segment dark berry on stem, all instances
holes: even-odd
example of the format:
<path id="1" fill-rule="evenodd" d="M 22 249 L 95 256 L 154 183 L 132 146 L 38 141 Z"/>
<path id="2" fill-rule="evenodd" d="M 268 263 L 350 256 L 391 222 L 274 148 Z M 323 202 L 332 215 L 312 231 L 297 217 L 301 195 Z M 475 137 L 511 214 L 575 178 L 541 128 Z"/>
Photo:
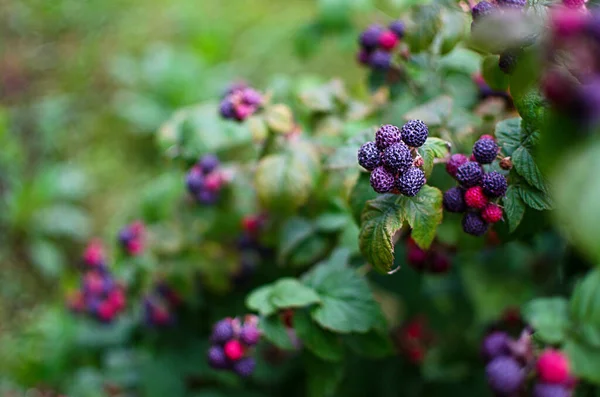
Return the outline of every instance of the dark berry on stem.
<path id="1" fill-rule="evenodd" d="M 397 187 L 402 194 L 411 197 L 413 197 L 417 195 L 426 182 L 425 174 L 423 170 L 415 167 L 412 167 L 402 175 L 398 179 Z"/>
<path id="2" fill-rule="evenodd" d="M 204 185 L 204 178 L 201 171 L 199 167 L 193 167 L 186 176 L 186 185 L 189 192 L 193 194 L 196 193 L 202 189 Z"/>
<path id="3" fill-rule="evenodd" d="M 233 338 L 234 334 L 234 330 L 230 319 L 225 319 L 218 322 L 214 325 L 211 339 L 212 339 L 213 343 L 224 344 Z"/>
<path id="4" fill-rule="evenodd" d="M 235 373 L 242 377 L 249 377 L 254 371 L 256 364 L 256 360 L 252 357 L 247 357 L 240 360 L 234 364 L 233 368 Z"/>
<path id="5" fill-rule="evenodd" d="M 370 58 L 369 63 L 371 67 L 377 70 L 388 70 L 391 65 L 392 58 L 391 54 L 385 51 L 381 50 L 376 50 L 371 54 Z"/>
<path id="6" fill-rule="evenodd" d="M 216 169 L 219 165 L 219 161 L 217 157 L 214 155 L 211 154 L 203 156 L 198 162 L 198 165 L 202 171 L 203 173 L 207 174 L 211 172 Z"/>
<path id="7" fill-rule="evenodd" d="M 410 147 L 419 147 L 423 145 L 427 139 L 428 135 L 428 127 L 423 121 L 419 120 L 411 120 L 404 124 L 401 130 L 401 135 L 403 142 Z"/>
<path id="8" fill-rule="evenodd" d="M 532 396 L 535 397 L 571 397 L 572 393 L 570 389 L 563 385 L 552 384 L 538 383 L 533 387 L 533 391 Z"/>
<path id="9" fill-rule="evenodd" d="M 451 156 L 446 164 L 446 171 L 453 177 L 455 177 L 459 167 L 465 163 L 469 161 L 469 159 L 463 154 L 458 153 L 460 154 L 454 154 Z"/>
<path id="10" fill-rule="evenodd" d="M 488 197 L 492 198 L 496 198 L 504 196 L 506 192 L 508 187 L 508 183 L 505 176 L 495 171 L 483 175 L 482 181 L 482 185 L 483 191 Z"/>
<path id="11" fill-rule="evenodd" d="M 429 266 L 430 273 L 439 274 L 445 273 L 449 271 L 451 267 L 451 261 L 447 254 L 444 253 L 434 252 L 431 258 L 431 262 Z"/>
<path id="12" fill-rule="evenodd" d="M 483 220 L 479 213 L 471 212 L 467 212 L 462 219 L 462 223 L 463 231 L 468 234 L 475 236 L 481 236 L 487 232 L 489 224 Z"/>
<path id="13" fill-rule="evenodd" d="M 464 200 L 464 190 L 459 187 L 453 187 L 448 190 L 444 193 L 443 200 L 443 206 L 446 211 L 456 213 L 460 213 L 465 212 L 467 208 L 466 204 Z"/>
<path id="14" fill-rule="evenodd" d="M 378 25 L 371 25 L 360 35 L 359 42 L 361 46 L 368 49 L 372 49 L 376 47 L 379 43 L 379 38 L 381 34 L 385 31 L 385 27 Z"/>
<path id="15" fill-rule="evenodd" d="M 496 158 L 498 154 L 499 148 L 495 140 L 487 137 L 483 137 L 476 141 L 473 147 L 473 154 L 477 162 L 481 164 L 489 164 L 493 162 Z"/>
<path id="16" fill-rule="evenodd" d="M 381 150 L 384 150 L 390 146 L 397 143 L 401 143 L 401 136 L 400 129 L 393 125 L 387 124 L 389 125 L 384 125 L 379 128 L 375 135 L 376 139 L 375 139 L 377 147 Z"/>
<path id="17" fill-rule="evenodd" d="M 480 18 L 491 14 L 496 10 L 496 6 L 487 1 L 481 1 L 476 5 L 472 8 L 471 13 L 474 21 L 478 20 Z"/>
<path id="18" fill-rule="evenodd" d="M 500 396 L 510 396 L 518 392 L 524 384 L 525 378 L 525 373 L 517 361 L 512 358 L 504 356 L 500 356 L 491 361 L 486 367 L 485 369 L 488 382 L 492 390 Z"/>
<path id="19" fill-rule="evenodd" d="M 375 142 L 367 142 L 361 146 L 358 152 L 358 161 L 361 166 L 369 171 L 373 170 L 381 164 L 381 154 Z"/>
<path id="20" fill-rule="evenodd" d="M 483 176 L 483 171 L 480 165 L 476 162 L 472 161 L 468 161 L 459 167 L 456 174 L 456 179 L 465 187 L 470 187 L 478 185 L 481 183 Z"/>
<path id="21" fill-rule="evenodd" d="M 229 363 L 221 346 L 211 346 L 208 351 L 208 362 L 210 366 L 216 369 L 225 369 L 229 367 Z"/>
<path id="22" fill-rule="evenodd" d="M 508 334 L 500 331 L 496 331 L 486 336 L 483 341 L 481 350 L 483 358 L 487 361 L 490 361 L 500 356 L 508 355 L 509 352 L 508 345 L 510 338 Z"/>
<path id="23" fill-rule="evenodd" d="M 374 190 L 378 193 L 386 193 L 390 191 L 394 187 L 395 181 L 395 176 L 387 171 L 382 167 L 377 167 L 372 171 L 370 178 L 370 183 Z"/>
<path id="24" fill-rule="evenodd" d="M 398 39 L 402 39 L 404 37 L 405 31 L 405 26 L 404 22 L 400 20 L 396 20 L 389 25 L 389 29 L 395 34 Z"/>
<path id="25" fill-rule="evenodd" d="M 413 160 L 411 155 L 410 150 L 404 143 L 400 142 L 390 146 L 383 152 L 382 159 L 383 166 L 392 174 L 404 173 L 412 166 Z"/>

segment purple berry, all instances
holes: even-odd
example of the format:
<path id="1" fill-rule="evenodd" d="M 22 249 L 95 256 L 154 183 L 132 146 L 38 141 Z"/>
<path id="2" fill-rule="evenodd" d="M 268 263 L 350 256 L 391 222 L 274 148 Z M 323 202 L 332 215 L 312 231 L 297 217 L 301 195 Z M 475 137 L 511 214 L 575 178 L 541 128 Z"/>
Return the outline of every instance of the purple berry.
<path id="1" fill-rule="evenodd" d="M 496 358 L 486 366 L 486 373 L 489 385 L 494 392 L 501 396 L 511 396 L 519 391 L 525 380 L 525 373 L 517 361 L 509 357 L 502 356 Z"/>
<path id="2" fill-rule="evenodd" d="M 385 71 L 390 68 L 392 57 L 390 53 L 382 50 L 376 50 L 371 54 L 369 63 L 373 69 Z"/>
<path id="3" fill-rule="evenodd" d="M 215 155 L 210 154 L 203 156 L 197 163 L 200 168 L 204 174 L 208 174 L 214 170 L 218 167 L 220 163 L 218 159 Z"/>
<path id="4" fill-rule="evenodd" d="M 489 164 L 493 162 L 496 158 L 498 154 L 499 147 L 494 139 L 486 138 L 481 138 L 474 144 L 473 151 L 473 155 L 478 163 L 483 164 Z"/>
<path id="5" fill-rule="evenodd" d="M 221 116 L 226 119 L 231 119 L 235 118 L 235 110 L 232 101 L 228 98 L 226 98 L 221 101 L 219 108 L 219 111 Z"/>
<path id="6" fill-rule="evenodd" d="M 491 14 L 495 11 L 496 11 L 496 6 L 486 1 L 482 1 L 473 7 L 471 11 L 474 22 L 475 21 L 482 17 L 484 17 Z"/>
<path id="7" fill-rule="evenodd" d="M 223 348 L 219 346 L 211 346 L 208 351 L 208 362 L 211 367 L 217 369 L 225 369 L 229 367 L 229 363 L 224 352 Z"/>
<path id="8" fill-rule="evenodd" d="M 458 213 L 465 212 L 467 208 L 464 199 L 464 190 L 459 187 L 453 187 L 448 190 L 444 193 L 443 200 L 443 205 L 445 210 L 449 212 Z"/>
<path id="9" fill-rule="evenodd" d="M 193 167 L 186 176 L 186 185 L 190 193 L 195 194 L 203 188 L 204 184 L 204 178 L 201 171 L 199 167 Z"/>
<path id="10" fill-rule="evenodd" d="M 234 334 L 234 330 L 230 319 L 225 319 L 216 323 L 213 328 L 211 339 L 213 343 L 220 344 L 224 344 L 233 338 Z"/>
<path id="11" fill-rule="evenodd" d="M 564 385 L 554 384 L 549 384 L 539 383 L 534 386 L 532 396 L 535 397 L 571 397 L 572 393 L 570 389 Z"/>
<path id="12" fill-rule="evenodd" d="M 413 164 L 412 156 L 408 147 L 404 143 L 400 142 L 387 147 L 384 151 L 381 158 L 383 165 L 387 171 L 394 175 L 406 172 Z"/>
<path id="13" fill-rule="evenodd" d="M 257 91 L 251 88 L 247 88 L 243 91 L 242 96 L 242 101 L 248 105 L 259 106 L 262 104 L 263 98 L 261 94 Z"/>
<path id="14" fill-rule="evenodd" d="M 130 243 L 129 242 L 135 238 L 135 233 L 128 227 L 124 227 L 119 233 L 118 239 L 121 245 L 126 246 Z"/>
<path id="15" fill-rule="evenodd" d="M 527 4 L 527 0 L 497 0 L 497 3 L 500 8 L 505 8 L 520 10 L 524 8 Z"/>
<path id="16" fill-rule="evenodd" d="M 596 79 L 588 83 L 580 85 L 580 87 L 573 105 L 573 112 L 575 117 L 584 124 L 594 124 L 600 121 L 600 79 Z"/>
<path id="17" fill-rule="evenodd" d="M 367 142 L 361 146 L 358 152 L 358 161 L 361 166 L 367 170 L 371 171 L 377 167 L 381 164 L 381 155 L 379 150 L 374 142 Z"/>
<path id="18" fill-rule="evenodd" d="M 370 25 L 360 36 L 359 41 L 360 45 L 367 49 L 373 49 L 378 46 L 379 38 L 385 31 L 384 27 L 380 25 Z"/>
<path id="19" fill-rule="evenodd" d="M 425 174 L 424 171 L 416 167 L 412 167 L 402 175 L 398 178 L 397 185 L 399 191 L 402 194 L 409 197 L 413 197 L 417 195 L 426 182 Z"/>
<path id="20" fill-rule="evenodd" d="M 374 190 L 378 193 L 386 193 L 392 190 L 395 183 L 395 179 L 394 175 L 385 170 L 383 167 L 377 167 L 372 171 L 370 178 L 370 183 Z"/>
<path id="21" fill-rule="evenodd" d="M 456 177 L 457 172 L 459 167 L 469 161 L 467 157 L 463 154 L 458 153 L 460 154 L 453 154 L 446 165 L 446 170 L 452 177 Z"/>
<path id="22" fill-rule="evenodd" d="M 427 139 L 429 131 L 427 125 L 423 121 L 419 120 L 411 120 L 404 124 L 401 130 L 401 135 L 402 139 L 407 146 L 412 147 L 419 147 L 423 145 Z"/>
<path id="23" fill-rule="evenodd" d="M 234 363 L 233 369 L 235 373 L 242 377 L 249 377 L 254 371 L 256 364 L 256 360 L 252 357 L 245 357 Z"/>
<path id="24" fill-rule="evenodd" d="M 462 223 L 462 227 L 464 232 L 471 235 L 476 236 L 481 236 L 487 232 L 489 224 L 483 220 L 479 213 L 473 212 L 468 212 L 463 216 Z"/>
<path id="25" fill-rule="evenodd" d="M 218 200 L 219 196 L 218 192 L 215 192 L 207 190 L 202 190 L 196 194 L 196 198 L 199 203 L 206 205 L 210 205 L 215 204 Z"/>
<path id="26" fill-rule="evenodd" d="M 390 146 L 401 142 L 401 136 L 400 129 L 393 125 L 387 124 L 389 125 L 384 125 L 379 128 L 375 135 L 376 139 L 375 139 L 377 147 L 381 150 L 384 150 Z"/>
<path id="27" fill-rule="evenodd" d="M 402 39 L 404 37 L 405 31 L 405 25 L 403 21 L 399 20 L 394 20 L 389 26 L 389 30 L 393 32 L 396 36 L 398 39 Z"/>
<path id="28" fill-rule="evenodd" d="M 495 171 L 484 174 L 482 180 L 482 185 L 483 191 L 485 195 L 491 198 L 496 198 L 504 196 L 508 188 L 508 184 L 505 176 Z"/>
<path id="29" fill-rule="evenodd" d="M 367 65 L 369 64 L 370 54 L 367 50 L 363 49 L 361 49 L 357 54 L 357 61 L 362 65 Z"/>
<path id="30" fill-rule="evenodd" d="M 510 339 L 509 335 L 504 332 L 497 331 L 487 335 L 483 341 L 481 349 L 483 357 L 487 361 L 493 360 L 494 358 L 505 355 L 509 354 L 508 346 L 508 342 Z"/>
<path id="31" fill-rule="evenodd" d="M 240 337 L 241 342 L 248 346 L 254 346 L 259 342 L 260 338 L 260 332 L 255 325 L 244 325 L 241 330 Z"/>
<path id="32" fill-rule="evenodd" d="M 469 161 L 459 167 L 456 174 L 456 178 L 460 184 L 466 187 L 472 187 L 480 184 L 483 177 L 483 171 L 480 165 L 476 162 Z"/>

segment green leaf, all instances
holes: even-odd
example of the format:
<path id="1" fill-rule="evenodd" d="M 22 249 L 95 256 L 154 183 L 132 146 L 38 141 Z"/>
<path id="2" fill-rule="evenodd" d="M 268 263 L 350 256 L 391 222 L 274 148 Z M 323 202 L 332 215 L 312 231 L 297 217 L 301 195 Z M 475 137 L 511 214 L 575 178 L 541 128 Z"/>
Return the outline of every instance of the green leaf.
<path id="1" fill-rule="evenodd" d="M 315 231 L 313 224 L 308 219 L 297 217 L 291 218 L 284 224 L 280 233 L 279 246 L 279 251 L 278 260 L 281 262 L 290 255 L 292 251 L 300 245 L 304 241 L 310 237 Z"/>
<path id="2" fill-rule="evenodd" d="M 450 143 L 439 138 L 429 137 L 423 145 L 418 149 L 418 153 L 420 154 L 423 159 L 424 163 L 422 168 L 427 176 L 430 175 L 433 168 L 435 158 L 442 158 L 446 157 L 449 153 L 450 149 Z"/>
<path id="3" fill-rule="evenodd" d="M 548 210 L 552 209 L 554 205 L 549 196 L 545 193 L 534 188 L 530 186 L 521 185 L 516 187 L 517 188 L 524 203 L 528 206 L 539 211 Z"/>
<path id="4" fill-rule="evenodd" d="M 267 124 L 271 130 L 282 134 L 289 133 L 293 129 L 294 125 L 294 120 L 292 112 L 290 108 L 285 105 L 281 104 L 276 104 L 268 107 L 265 111 L 265 115 L 264 117 Z"/>
<path id="5" fill-rule="evenodd" d="M 316 175 L 319 171 L 319 157 L 312 147 L 307 145 L 296 145 L 284 153 L 267 156 L 259 162 L 255 176 L 255 183 L 260 202 L 266 208 L 274 212 L 291 213 L 306 202 L 315 187 Z"/>
<path id="6" fill-rule="evenodd" d="M 509 80 L 508 76 L 499 68 L 499 56 L 495 55 L 489 55 L 483 59 L 481 68 L 483 77 L 490 88 L 496 91 L 503 91 L 507 90 L 509 84 Z"/>
<path id="7" fill-rule="evenodd" d="M 543 341 L 549 344 L 558 344 L 563 342 L 570 323 L 569 319 L 568 304 L 564 298 L 559 297 L 553 298 L 538 298 L 526 304 L 523 308 L 523 315 L 527 323 L 533 327 L 537 336 Z"/>
<path id="8" fill-rule="evenodd" d="M 407 220 L 412 229 L 411 236 L 417 245 L 424 249 L 428 249 L 434 239 L 436 234 L 437 226 L 441 223 L 443 215 L 442 206 L 442 200 L 443 196 L 440 190 L 431 186 L 425 185 L 415 197 L 410 197 L 400 196 L 398 203 L 403 214 L 402 217 Z"/>
<path id="9" fill-rule="evenodd" d="M 379 322 L 381 311 L 379 306 L 374 299 L 371 291 L 366 280 L 362 278 L 353 270 L 343 265 L 341 256 L 336 256 L 312 269 L 304 278 L 303 282 L 314 289 L 321 299 L 321 304 L 311 310 L 312 318 L 324 328 L 335 332 L 342 333 L 358 332 L 363 333 L 375 327 Z"/>
<path id="10" fill-rule="evenodd" d="M 521 222 L 523 218 L 525 211 L 525 204 L 523 201 L 517 188 L 513 186 L 509 186 L 507 190 L 506 194 L 503 199 L 504 209 L 505 215 L 506 213 L 510 233 L 514 232 Z"/>
<path id="11" fill-rule="evenodd" d="M 408 44 L 412 53 L 418 53 L 426 50 L 431 46 L 442 26 L 441 9 L 437 4 L 420 5 L 414 8 L 410 18 L 407 21 L 406 35 L 404 39 Z"/>
<path id="12" fill-rule="evenodd" d="M 319 216 L 315 221 L 315 226 L 318 230 L 326 233 L 330 233 L 338 231 L 344 229 L 348 225 L 351 220 L 347 213 L 335 212 L 328 212 Z"/>
<path id="13" fill-rule="evenodd" d="M 583 280 L 578 283 L 574 290 L 570 305 L 570 309 L 571 317 L 581 338 L 590 344 L 600 348 L 600 270 L 596 269 L 588 274 Z"/>
<path id="14" fill-rule="evenodd" d="M 394 354 L 394 346 L 388 334 L 377 330 L 372 330 L 365 334 L 352 334 L 345 338 L 350 348 L 359 355 L 369 358 L 377 359 L 389 356 Z"/>
<path id="15" fill-rule="evenodd" d="M 529 152 L 524 146 L 519 146 L 512 154 L 512 162 L 517 173 L 523 177 L 529 184 L 543 192 L 547 192 L 547 187 L 541 172 L 535 163 L 535 161 Z"/>
<path id="16" fill-rule="evenodd" d="M 344 352 L 339 337 L 333 333 L 323 329 L 313 322 L 310 316 L 305 311 L 297 311 L 294 316 L 293 324 L 299 338 L 308 349 L 322 360 L 337 362 L 342 360 Z"/>
<path id="17" fill-rule="evenodd" d="M 356 223 L 359 225 L 361 224 L 361 217 L 367 201 L 374 199 L 379 196 L 373 189 L 370 184 L 370 174 L 361 172 L 353 188 L 349 198 L 349 204 L 351 208 L 353 217 Z"/>
<path id="18" fill-rule="evenodd" d="M 308 397 L 332 397 L 337 395 L 336 391 L 343 378 L 344 372 L 344 368 L 343 364 L 336 364 L 334 365 L 329 362 L 321 360 L 311 355 L 304 355 L 304 367 L 307 373 L 307 381 Z"/>
<path id="19" fill-rule="evenodd" d="M 600 383 L 600 347 L 596 346 L 592 346 L 577 338 L 570 338 L 564 345 L 563 349 L 569 358 L 574 375 L 579 378 L 595 383 Z"/>
<path id="20" fill-rule="evenodd" d="M 251 294 L 247 296 L 246 301 L 246 306 L 251 310 L 256 311 L 263 316 L 268 316 L 276 312 L 277 308 L 271 301 L 271 297 L 273 286 L 271 285 L 266 285 L 254 290 Z"/>
<path id="21" fill-rule="evenodd" d="M 291 340 L 287 329 L 281 320 L 278 315 L 271 315 L 271 316 L 260 318 L 259 327 L 261 329 L 263 337 L 278 347 L 285 350 L 292 350 L 295 348 Z"/>
<path id="22" fill-rule="evenodd" d="M 285 278 L 277 281 L 273 286 L 271 290 L 270 301 L 276 307 L 281 309 L 303 307 L 318 303 L 320 303 L 320 299 L 316 292 L 312 289 L 299 282 L 298 280 L 291 278 Z"/>
<path id="23" fill-rule="evenodd" d="M 451 113 L 453 105 L 453 100 L 450 96 L 442 95 L 428 102 L 409 111 L 403 116 L 405 120 L 419 119 L 425 122 L 430 128 L 440 126 L 446 120 L 447 120 Z"/>
<path id="24" fill-rule="evenodd" d="M 40 273 L 51 279 L 56 279 L 62 274 L 65 264 L 68 263 L 63 252 L 59 248 L 58 246 L 44 240 L 33 240 L 29 248 L 29 252 L 32 261 L 36 266 Z"/>
<path id="25" fill-rule="evenodd" d="M 500 147 L 501 147 L 503 155 L 509 156 L 521 145 L 520 141 L 521 135 L 521 118 L 513 118 L 504 120 L 496 124 L 495 136 Z"/>

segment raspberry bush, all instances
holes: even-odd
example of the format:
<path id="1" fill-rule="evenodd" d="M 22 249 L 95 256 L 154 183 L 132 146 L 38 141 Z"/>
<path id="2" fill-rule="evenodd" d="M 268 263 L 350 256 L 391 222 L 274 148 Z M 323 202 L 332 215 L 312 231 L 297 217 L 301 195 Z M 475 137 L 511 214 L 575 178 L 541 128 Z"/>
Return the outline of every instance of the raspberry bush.
<path id="1" fill-rule="evenodd" d="M 548 2 L 501 0 L 474 2 L 435 1 L 382 12 L 364 2 L 317 1 L 313 20 L 298 28 L 293 45 L 299 57 L 339 57 L 354 79 L 294 75 L 258 79 L 250 70 L 269 66 L 245 60 L 232 71 L 248 77 L 245 83 L 232 77 L 223 63 L 206 76 L 194 69 L 163 68 L 165 59 L 119 58 L 114 65 L 135 65 L 149 75 L 136 87 L 119 87 L 115 117 L 139 131 L 152 131 L 151 155 L 143 156 L 153 168 L 133 186 L 131 202 L 104 199 L 108 185 L 94 191 L 96 197 L 60 192 L 67 184 L 57 172 L 45 174 L 14 166 L 0 177 L 0 192 L 6 191 L 7 214 L 0 217 L 12 263 L 23 262 L 28 274 L 45 279 L 57 296 L 39 303 L 18 327 L 0 337 L 0 390 L 10 396 L 33 387 L 42 395 L 95 396 L 379 396 L 592 396 L 600 391 L 600 252 L 596 239 L 600 228 L 599 181 L 594 175 L 599 156 L 600 100 L 596 89 L 600 68 L 600 11 L 583 1 Z M 169 87 L 191 88 L 201 78 L 212 95 L 178 102 Z M 6 148 L 0 164 L 11 164 L 9 152 L 19 152 L 6 123 L 0 137 Z M 158 123 L 137 119 L 124 98 L 161 116 Z M 115 217 L 97 216 L 92 234 L 84 210 L 102 206 Z M 318 43 L 347 43 L 334 50 L 318 51 Z M 19 181 L 32 173 L 41 180 L 22 187 Z M 138 75 L 135 71 L 114 80 L 117 86 Z M 257 30 L 251 40 L 273 39 Z M 246 56 L 241 45 L 229 57 Z M 38 197 L 33 193 L 52 188 L 54 193 Z M 204 49 L 208 44 L 200 38 L 192 45 Z"/>

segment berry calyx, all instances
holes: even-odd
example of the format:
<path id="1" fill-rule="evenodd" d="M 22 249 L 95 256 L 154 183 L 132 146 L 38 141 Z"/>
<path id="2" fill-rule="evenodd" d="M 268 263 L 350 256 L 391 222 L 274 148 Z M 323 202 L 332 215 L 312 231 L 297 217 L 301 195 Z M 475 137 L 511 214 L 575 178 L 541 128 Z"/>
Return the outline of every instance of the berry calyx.
<path id="1" fill-rule="evenodd" d="M 489 223 L 496 223 L 501 220 L 503 216 L 503 212 L 502 208 L 495 204 L 489 203 L 483 210 L 481 214 L 483 220 Z"/>
<path id="2" fill-rule="evenodd" d="M 240 341 L 234 339 L 229 341 L 224 345 L 224 349 L 225 355 L 229 360 L 234 361 L 240 360 L 244 354 L 244 348 L 240 342 Z"/>
<path id="3" fill-rule="evenodd" d="M 546 349 L 540 356 L 536 364 L 536 369 L 541 382 L 553 384 L 560 384 L 566 382 L 570 374 L 570 366 L 568 358 L 562 352 L 552 349 Z"/>
<path id="4" fill-rule="evenodd" d="M 470 188 L 465 192 L 464 199 L 465 202 L 468 207 L 476 209 L 483 209 L 488 203 L 488 199 L 485 195 L 481 186 L 475 186 Z"/>

